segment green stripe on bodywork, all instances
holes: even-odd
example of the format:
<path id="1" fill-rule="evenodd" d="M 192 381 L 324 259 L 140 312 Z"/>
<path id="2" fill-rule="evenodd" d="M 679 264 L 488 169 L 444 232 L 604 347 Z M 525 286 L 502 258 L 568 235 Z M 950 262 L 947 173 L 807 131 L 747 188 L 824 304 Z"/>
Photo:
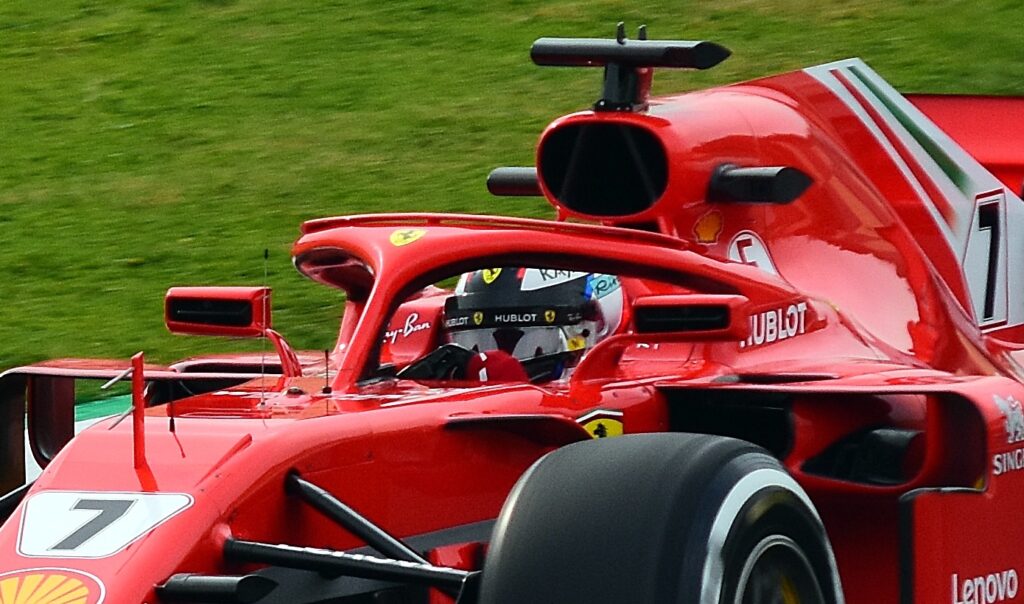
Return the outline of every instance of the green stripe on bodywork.
<path id="1" fill-rule="evenodd" d="M 125 395 L 101 400 L 80 403 L 75 405 L 75 422 L 101 418 L 122 413 L 131 406 L 131 395 Z"/>
<path id="2" fill-rule="evenodd" d="M 972 188 L 973 180 L 970 175 L 961 169 L 958 164 L 938 143 L 922 130 L 920 126 L 903 108 L 899 106 L 873 82 L 857 66 L 851 66 L 850 71 L 896 118 L 899 123 L 905 128 L 919 145 L 927 152 L 946 175 L 964 195 L 971 199 L 974 193 Z"/>

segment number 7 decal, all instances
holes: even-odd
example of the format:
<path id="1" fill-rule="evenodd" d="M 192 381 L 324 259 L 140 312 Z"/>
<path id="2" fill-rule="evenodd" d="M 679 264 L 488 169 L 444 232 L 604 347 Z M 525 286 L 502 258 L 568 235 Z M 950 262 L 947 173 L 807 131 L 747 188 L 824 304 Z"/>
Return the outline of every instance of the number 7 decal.
<path id="1" fill-rule="evenodd" d="M 979 231 L 989 231 L 989 251 L 987 263 L 986 284 L 982 317 L 983 322 L 991 321 L 995 315 L 996 285 L 997 287 L 1001 239 L 1001 233 L 1000 222 L 1001 216 L 999 200 L 978 205 L 978 215 Z"/>
<path id="2" fill-rule="evenodd" d="M 101 558 L 114 555 L 192 505 L 193 501 L 191 495 L 174 493 L 74 492 L 45 491 L 31 496 L 26 502 L 18 538 L 18 554 L 29 557 L 68 558 Z"/>
<path id="3" fill-rule="evenodd" d="M 51 548 L 51 550 L 74 550 L 79 547 L 123 516 L 131 507 L 135 503 L 135 499 L 81 499 L 70 509 L 75 510 L 93 510 L 100 511 L 97 515 Z"/>
<path id="4" fill-rule="evenodd" d="M 1007 319 L 1007 278 L 1005 212 L 1004 194 L 1000 192 L 981 194 L 976 199 L 976 210 L 963 263 L 963 271 L 969 288 L 972 305 L 978 325 L 982 327 L 994 327 L 1004 324 Z"/>

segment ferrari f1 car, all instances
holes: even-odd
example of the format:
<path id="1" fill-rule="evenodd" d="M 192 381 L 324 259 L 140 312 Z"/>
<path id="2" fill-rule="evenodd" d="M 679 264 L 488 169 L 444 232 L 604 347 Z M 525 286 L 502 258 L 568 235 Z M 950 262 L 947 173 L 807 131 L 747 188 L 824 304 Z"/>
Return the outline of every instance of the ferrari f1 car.
<path id="1" fill-rule="evenodd" d="M 1024 272 L 1021 136 L 1012 137 L 1024 100 L 963 97 L 903 97 L 860 60 L 845 60 L 763 79 L 665 98 L 648 98 L 653 68 L 711 68 L 729 54 L 715 43 L 627 40 L 621 30 L 616 39 L 539 39 L 531 52 L 538 65 L 603 67 L 602 96 L 591 109 L 557 119 L 540 136 L 534 168 L 497 168 L 487 182 L 495 195 L 542 195 L 554 204 L 557 220 L 422 214 L 344 216 L 307 221 L 292 253 L 299 272 L 346 295 L 337 343 L 326 353 L 295 352 L 271 326 L 269 291 L 261 287 L 172 288 L 166 296 L 166 324 L 175 333 L 268 337 L 277 353 L 198 357 L 163 367 L 130 361 L 59 360 L 8 370 L 0 380 L 0 519 L 0 603 L 27 604 L 458 602 L 462 604 L 664 602 L 749 604 L 875 602 L 990 604 L 1022 599 L 1024 523 L 1017 518 L 1024 491 Z M 133 407 L 74 435 L 75 381 L 131 379 Z M 36 479 L 26 473 L 25 426 L 32 460 L 44 469 Z"/>

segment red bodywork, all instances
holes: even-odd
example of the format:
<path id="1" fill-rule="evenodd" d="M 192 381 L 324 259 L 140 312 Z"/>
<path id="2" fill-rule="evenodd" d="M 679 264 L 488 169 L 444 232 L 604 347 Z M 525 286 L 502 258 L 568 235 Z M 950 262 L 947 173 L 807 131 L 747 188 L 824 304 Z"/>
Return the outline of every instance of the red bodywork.
<path id="1" fill-rule="evenodd" d="M 540 186 L 562 219 L 575 218 L 599 224 L 476 216 L 411 214 L 328 218 L 306 222 L 292 252 L 300 273 L 347 293 L 339 337 L 327 360 L 319 354 L 196 359 L 169 367 L 146 367 L 150 401 L 144 424 L 145 463 L 133 464 L 133 422 L 106 419 L 70 440 L 69 395 L 73 378 L 115 378 L 129 362 L 60 361 L 9 370 L 0 381 L 0 419 L 7 419 L 0 493 L 22 485 L 20 404 L 27 398 L 34 456 L 46 468 L 0 530 L 0 583 L 22 569 L 65 569 L 96 579 L 110 603 L 156 602 L 155 588 L 176 573 L 237 574 L 258 569 L 226 561 L 221 550 L 228 538 L 348 550 L 365 544 L 289 494 L 282 484 L 296 471 L 398 537 L 422 544 L 435 564 L 479 568 L 489 529 L 511 487 L 529 465 L 550 450 L 594 435 L 593 418 L 610 417 L 627 433 L 666 431 L 710 432 L 752 440 L 774 452 L 813 499 L 829 533 L 847 602 L 965 602 L 963 586 L 993 576 L 1016 595 L 1024 524 L 1014 520 L 1024 489 L 1024 390 L 1019 355 L 1024 339 L 1024 209 L 1019 194 L 1024 164 L 1019 145 L 1023 100 L 899 96 L 862 62 L 846 61 L 741 84 L 655 100 L 645 112 L 580 112 L 552 122 L 539 139 Z M 381 365 L 405 366 L 442 344 L 443 305 L 450 292 L 432 286 L 443 277 L 499 265 L 620 274 L 626 305 L 618 332 L 588 351 L 568 378 L 542 383 L 423 382 L 379 377 Z M 562 204 L 544 164 L 563 132 L 596 124 L 635 129 L 654 137 L 668 161 L 665 187 L 650 207 L 619 217 Z M 98 493 L 149 503 L 142 494 L 160 494 L 156 525 L 111 522 L 108 549 L 52 548 L 30 506 L 63 538 L 94 516 L 66 503 Z M 796 167 L 814 182 L 797 200 L 782 204 L 707 201 L 709 180 L 721 165 Z M 911 435 L 890 480 L 862 478 L 836 470 L 835 450 L 864 451 L 856 435 L 880 429 Z M 632 313 L 654 305 L 719 304 L 728 306 L 732 322 L 719 329 L 640 334 Z M 202 394 L 157 396 L 156 384 L 205 384 Z"/>

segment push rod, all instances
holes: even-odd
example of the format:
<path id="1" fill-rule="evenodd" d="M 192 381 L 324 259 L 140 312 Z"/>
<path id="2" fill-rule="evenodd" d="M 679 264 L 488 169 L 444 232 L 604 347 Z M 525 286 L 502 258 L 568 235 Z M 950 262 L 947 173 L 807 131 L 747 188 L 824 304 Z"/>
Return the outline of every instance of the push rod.
<path id="1" fill-rule="evenodd" d="M 433 587 L 448 590 L 459 590 L 475 572 L 435 566 L 414 562 L 385 559 L 318 548 L 299 547 L 229 539 L 224 544 L 224 556 L 232 562 L 260 563 L 342 576 L 389 581 Z"/>
<path id="2" fill-rule="evenodd" d="M 385 556 L 399 560 L 427 565 L 431 564 L 417 552 L 373 523 L 324 489 L 308 481 L 293 473 L 286 478 L 288 488 L 320 512 L 343 527 L 354 535 Z"/>

